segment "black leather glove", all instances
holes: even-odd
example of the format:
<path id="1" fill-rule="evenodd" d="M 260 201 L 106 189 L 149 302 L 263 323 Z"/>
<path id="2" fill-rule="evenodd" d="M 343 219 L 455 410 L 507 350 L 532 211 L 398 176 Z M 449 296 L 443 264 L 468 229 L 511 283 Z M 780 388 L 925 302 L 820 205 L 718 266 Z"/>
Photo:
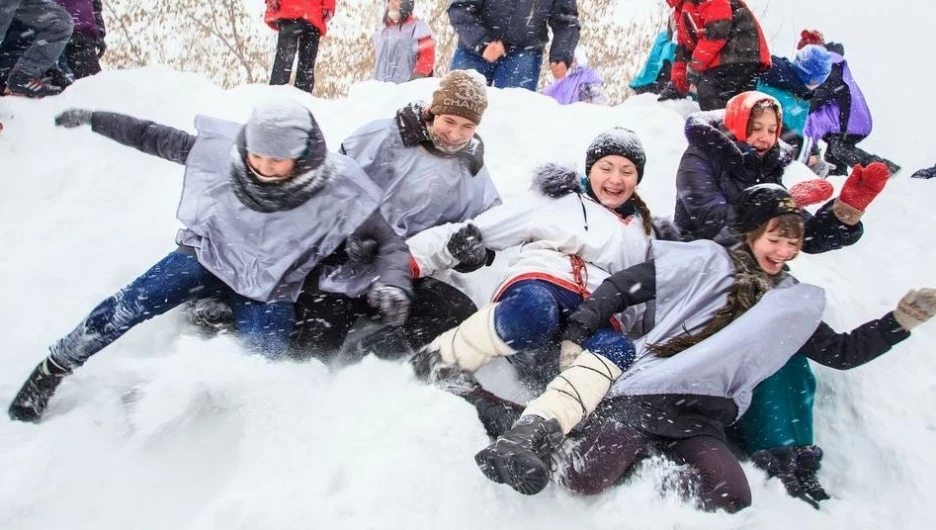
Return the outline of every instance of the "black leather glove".
<path id="1" fill-rule="evenodd" d="M 355 236 L 351 236 L 346 240 L 345 247 L 345 251 L 348 257 L 349 263 L 356 264 L 370 264 L 374 262 L 378 254 L 378 244 L 376 240 L 370 239 L 363 239 Z"/>
<path id="2" fill-rule="evenodd" d="M 822 456 L 821 449 L 815 446 L 788 446 L 761 450 L 755 452 L 750 456 L 755 466 L 767 472 L 768 476 L 780 479 L 789 495 L 804 501 L 815 509 L 819 509 L 819 501 L 829 499 L 829 497 L 815 478 L 815 473 L 819 468 L 819 462 Z"/>
<path id="3" fill-rule="evenodd" d="M 400 326 L 405 322 L 408 316 L 410 304 L 410 299 L 408 294 L 401 288 L 377 283 L 372 287 L 367 296 L 369 305 L 377 309 L 381 315 L 383 321 L 386 325 L 393 326 Z"/>
<path id="4" fill-rule="evenodd" d="M 459 261 L 459 265 L 471 270 L 475 270 L 486 264 L 488 259 L 488 253 L 482 242 L 482 236 L 480 230 L 474 225 L 469 223 L 460 229 L 452 235 L 447 243 L 447 249 L 454 258 Z"/>
<path id="5" fill-rule="evenodd" d="M 56 126 L 68 128 L 74 128 L 91 123 L 93 112 L 89 110 L 73 108 L 74 109 L 68 109 L 56 116 L 54 121 Z"/>

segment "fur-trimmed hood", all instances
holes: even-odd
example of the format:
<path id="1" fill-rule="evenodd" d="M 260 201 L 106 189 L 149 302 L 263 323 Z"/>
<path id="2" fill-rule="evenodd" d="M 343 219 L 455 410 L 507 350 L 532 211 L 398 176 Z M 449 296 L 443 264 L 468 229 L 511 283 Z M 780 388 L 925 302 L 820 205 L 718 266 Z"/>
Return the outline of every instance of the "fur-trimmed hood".
<path id="1" fill-rule="evenodd" d="M 727 166 L 749 171 L 759 171 L 765 174 L 772 173 L 781 173 L 794 160 L 794 151 L 792 147 L 781 140 L 762 157 L 758 156 L 755 150 L 746 143 L 736 140 L 724 125 L 725 110 L 714 110 L 690 114 L 685 123 L 685 134 L 690 146 L 700 150 L 710 157 Z"/>
<path id="2" fill-rule="evenodd" d="M 462 161 L 469 170 L 472 176 L 476 176 L 484 165 L 484 143 L 476 133 L 465 148 L 454 154 L 445 153 L 437 149 L 430 138 L 427 128 L 427 119 L 431 119 L 432 115 L 428 110 L 428 105 L 422 101 L 414 101 L 398 110 L 396 116 L 396 121 L 404 146 L 411 147 L 420 145 L 434 155 L 442 157 L 455 157 Z"/>

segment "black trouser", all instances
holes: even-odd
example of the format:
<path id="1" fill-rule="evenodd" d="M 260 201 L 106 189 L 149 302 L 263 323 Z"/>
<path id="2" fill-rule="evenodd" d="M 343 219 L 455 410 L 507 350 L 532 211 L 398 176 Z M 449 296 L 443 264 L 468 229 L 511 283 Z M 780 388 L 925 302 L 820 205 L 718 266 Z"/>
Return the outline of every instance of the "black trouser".
<path id="1" fill-rule="evenodd" d="M 845 175 L 853 165 L 859 164 L 864 167 L 873 162 L 881 162 L 888 166 L 891 173 L 896 173 L 901 167 L 888 160 L 867 152 L 855 145 L 866 137 L 858 135 L 826 135 L 823 139 L 827 142 L 828 148 L 825 157 L 826 161 L 837 166 L 833 174 Z"/>
<path id="2" fill-rule="evenodd" d="M 284 85 L 288 83 L 292 73 L 292 66 L 295 57 L 298 51 L 298 62 L 295 81 L 295 88 L 311 93 L 314 86 L 314 71 L 320 37 L 319 30 L 304 20 L 298 20 L 280 20 L 276 53 L 270 79 L 270 85 Z"/>
<path id="3" fill-rule="evenodd" d="M 304 290 L 295 304 L 296 324 L 292 345 L 293 355 L 300 357 L 314 356 L 329 361 L 339 352 L 347 337 L 349 331 L 360 318 L 376 318 L 378 312 L 369 306 L 364 298 L 351 298 L 337 294 L 323 292 L 313 288 Z M 454 287 L 432 278 L 422 278 L 414 281 L 414 298 L 411 303 L 409 316 L 402 328 L 402 336 L 408 347 L 416 349 L 430 342 L 440 334 L 456 326 L 478 310 L 469 297 Z M 369 345 L 377 355 L 392 355 L 399 352 L 399 334 L 383 335 L 378 333 Z M 306 284 L 311 285 L 312 274 Z"/>
<path id="4" fill-rule="evenodd" d="M 755 90 L 758 76 L 762 67 L 758 64 L 729 64 L 711 68 L 702 72 L 696 84 L 698 101 L 702 111 L 723 109 L 729 100 L 736 95 L 746 91 Z"/>
<path id="5" fill-rule="evenodd" d="M 733 513 L 751 505 L 751 490 L 739 462 L 724 442 L 712 436 L 702 435 L 679 439 L 656 436 L 630 424 L 612 411 L 613 405 L 606 401 L 581 427 L 567 438 L 566 447 L 559 451 L 558 481 L 568 490 L 585 495 L 594 495 L 619 482 L 641 456 L 648 454 L 648 447 L 655 447 L 678 463 L 688 465 L 695 476 L 689 481 L 680 484 L 685 494 L 699 495 L 704 510 L 723 510 Z"/>
<path id="6" fill-rule="evenodd" d="M 97 52 L 96 44 L 94 40 L 88 37 L 77 35 L 73 35 L 72 39 L 68 43 L 64 51 L 65 57 L 69 68 L 77 79 L 87 77 L 101 72 L 101 68 Z"/>

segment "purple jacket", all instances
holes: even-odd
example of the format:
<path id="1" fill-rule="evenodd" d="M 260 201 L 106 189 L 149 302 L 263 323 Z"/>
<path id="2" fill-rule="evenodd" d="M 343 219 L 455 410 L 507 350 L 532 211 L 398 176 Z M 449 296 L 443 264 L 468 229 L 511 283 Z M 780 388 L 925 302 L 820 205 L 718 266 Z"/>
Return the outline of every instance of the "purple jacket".
<path id="1" fill-rule="evenodd" d="M 576 67 L 571 69 L 566 77 L 545 88 L 543 93 L 555 99 L 561 104 L 565 105 L 577 102 L 603 103 L 599 88 L 603 82 L 595 71 L 586 67 Z"/>
<path id="2" fill-rule="evenodd" d="M 832 72 L 826 82 L 818 88 L 811 102 L 811 110 L 803 133 L 808 137 L 817 140 L 829 134 L 846 134 L 864 137 L 870 134 L 872 127 L 871 114 L 864 97 L 853 77 L 846 61 L 842 55 L 832 52 L 833 62 Z"/>
<path id="3" fill-rule="evenodd" d="M 100 0 L 54 0 L 60 5 L 71 15 L 74 25 L 74 34 L 89 37 L 96 40 L 105 38 L 105 29 L 102 14 L 102 6 Z"/>

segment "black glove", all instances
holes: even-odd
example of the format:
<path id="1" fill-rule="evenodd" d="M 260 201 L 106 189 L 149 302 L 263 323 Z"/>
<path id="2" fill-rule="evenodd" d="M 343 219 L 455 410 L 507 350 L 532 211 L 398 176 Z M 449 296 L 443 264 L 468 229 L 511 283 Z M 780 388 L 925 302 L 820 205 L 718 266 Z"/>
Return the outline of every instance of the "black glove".
<path id="1" fill-rule="evenodd" d="M 377 309 L 381 315 L 383 321 L 386 325 L 393 326 L 399 326 L 403 324 L 408 316 L 410 301 L 408 294 L 402 288 L 377 283 L 372 287 L 367 296 L 369 305 Z"/>
<path id="2" fill-rule="evenodd" d="M 370 264 L 374 262 L 378 254 L 378 244 L 376 240 L 372 239 L 363 239 L 355 236 L 351 236 L 346 240 L 345 247 L 345 251 L 348 257 L 349 263 L 356 264 Z"/>
<path id="3" fill-rule="evenodd" d="M 752 454 L 751 458 L 756 467 L 760 468 L 767 472 L 768 476 L 780 479 L 789 495 L 802 500 L 814 508 L 819 509 L 818 501 L 825 500 L 829 498 L 816 479 L 815 474 L 819 467 L 819 461 L 822 455 L 821 449 L 815 446 L 787 446 L 756 451 Z M 803 458 L 799 457 L 803 452 Z"/>
<path id="4" fill-rule="evenodd" d="M 103 38 L 94 41 L 94 46 L 98 59 L 102 58 L 106 52 L 107 46 Z"/>
<path id="5" fill-rule="evenodd" d="M 663 101 L 672 100 L 683 99 L 687 96 L 679 91 L 672 82 L 668 82 L 663 89 L 659 95 L 657 101 Z"/>
<path id="6" fill-rule="evenodd" d="M 469 223 L 460 229 L 452 235 L 447 243 L 447 249 L 454 258 L 459 261 L 459 265 L 474 271 L 487 263 L 488 257 L 488 253 L 482 242 L 482 236 L 480 230 L 474 225 Z"/>
<path id="7" fill-rule="evenodd" d="M 473 272 L 484 266 L 490 266 L 494 261 L 496 257 L 495 251 L 486 248 L 486 260 L 482 263 L 477 263 L 467 264 L 463 262 L 454 267 L 454 271 L 464 274 Z"/>
<path id="8" fill-rule="evenodd" d="M 561 341 L 569 341 L 580 345 L 595 332 L 590 328 L 583 323 L 569 318 L 561 336 Z"/>
<path id="9" fill-rule="evenodd" d="M 56 126 L 68 128 L 74 128 L 83 125 L 91 124 L 93 112 L 89 110 L 72 108 L 64 111 L 55 117 L 54 121 Z"/>

